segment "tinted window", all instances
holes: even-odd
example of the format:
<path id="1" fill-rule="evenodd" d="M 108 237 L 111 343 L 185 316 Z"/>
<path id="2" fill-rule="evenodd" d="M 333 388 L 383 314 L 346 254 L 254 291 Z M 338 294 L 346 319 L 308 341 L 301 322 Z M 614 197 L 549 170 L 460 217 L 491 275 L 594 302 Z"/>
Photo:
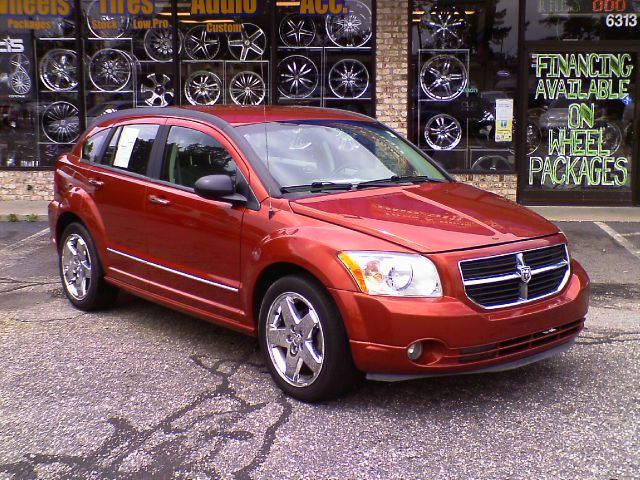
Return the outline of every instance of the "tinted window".
<path id="1" fill-rule="evenodd" d="M 110 132 L 110 129 L 106 129 L 95 134 L 87 139 L 82 149 L 82 159 L 86 161 L 93 162 L 97 161 L 97 156 L 100 152 L 104 143 Z"/>
<path id="2" fill-rule="evenodd" d="M 102 159 L 102 164 L 126 170 L 135 173 L 145 175 L 154 140 L 159 127 L 156 125 L 129 125 L 120 128 L 112 138 L 106 149 Z"/>
<path id="3" fill-rule="evenodd" d="M 236 175 L 236 165 L 228 151 L 216 140 L 209 135 L 192 129 L 180 127 L 172 127 L 169 134 L 166 148 L 162 175 L 162 179 L 183 186 L 192 187 L 198 179 L 206 175 L 219 174 Z"/>

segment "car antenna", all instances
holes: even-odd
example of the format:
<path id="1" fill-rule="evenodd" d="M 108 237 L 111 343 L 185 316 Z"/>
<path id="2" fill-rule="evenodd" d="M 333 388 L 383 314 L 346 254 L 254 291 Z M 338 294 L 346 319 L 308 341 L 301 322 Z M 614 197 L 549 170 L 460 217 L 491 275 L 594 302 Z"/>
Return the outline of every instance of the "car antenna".
<path id="1" fill-rule="evenodd" d="M 269 156 L 268 135 L 267 122 L 266 109 L 267 99 L 269 95 L 269 91 L 266 87 L 266 81 L 265 84 L 265 94 L 263 100 L 263 122 L 265 138 L 265 144 L 266 162 L 267 170 L 270 175 L 270 163 Z M 268 219 L 272 219 L 275 214 L 272 203 L 271 185 L 269 184 L 272 182 L 268 182 L 267 188 L 268 196 Z M 265 77 L 264 72 L 264 64 L 261 54 L 260 59 L 260 64 L 261 76 L 264 82 Z"/>

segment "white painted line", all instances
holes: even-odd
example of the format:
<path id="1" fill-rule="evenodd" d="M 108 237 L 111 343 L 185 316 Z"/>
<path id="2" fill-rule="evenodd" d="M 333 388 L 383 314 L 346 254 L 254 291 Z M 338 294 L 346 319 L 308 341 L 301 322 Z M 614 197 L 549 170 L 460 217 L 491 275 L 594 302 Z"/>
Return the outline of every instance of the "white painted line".
<path id="1" fill-rule="evenodd" d="M 606 224 L 602 222 L 594 222 L 594 223 L 630 253 L 640 261 L 640 250 L 636 250 L 634 246 L 624 237 Z"/>
<path id="2" fill-rule="evenodd" d="M 626 237 L 631 237 L 640 236 L 640 232 L 633 232 L 629 233 L 621 234 L 621 236 Z"/>
<path id="3" fill-rule="evenodd" d="M 5 246 L 2 250 L 7 250 L 15 248 L 13 247 L 18 247 L 22 245 L 37 239 L 49 233 L 49 227 L 35 233 L 16 242 L 12 244 Z"/>

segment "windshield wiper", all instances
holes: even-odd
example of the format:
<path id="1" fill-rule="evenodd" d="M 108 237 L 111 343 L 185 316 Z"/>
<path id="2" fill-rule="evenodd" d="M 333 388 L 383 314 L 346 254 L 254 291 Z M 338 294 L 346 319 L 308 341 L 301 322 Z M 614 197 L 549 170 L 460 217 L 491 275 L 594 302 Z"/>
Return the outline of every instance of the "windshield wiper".
<path id="1" fill-rule="evenodd" d="M 287 193 L 307 191 L 314 192 L 326 191 L 335 190 L 351 190 L 354 186 L 354 184 L 350 182 L 345 183 L 327 182 L 314 182 L 309 184 L 295 185 L 281 187 L 281 193 Z"/>
<path id="2" fill-rule="evenodd" d="M 361 182 L 356 185 L 357 189 L 379 186 L 391 186 L 404 183 L 422 183 L 427 182 L 442 183 L 446 181 L 446 180 L 431 177 L 422 175 L 414 176 L 401 176 L 396 175 L 386 178 Z"/>

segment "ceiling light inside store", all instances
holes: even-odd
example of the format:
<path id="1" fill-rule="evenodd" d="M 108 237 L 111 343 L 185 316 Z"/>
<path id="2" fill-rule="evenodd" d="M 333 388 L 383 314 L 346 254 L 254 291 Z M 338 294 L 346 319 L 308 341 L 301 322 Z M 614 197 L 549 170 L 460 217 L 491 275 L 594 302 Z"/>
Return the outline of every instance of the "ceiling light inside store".
<path id="1" fill-rule="evenodd" d="M 476 13 L 476 11 L 472 10 L 465 10 L 465 12 L 464 13 L 468 15 L 472 15 Z"/>
<path id="2" fill-rule="evenodd" d="M 301 1 L 277 1 L 276 4 L 276 6 L 281 7 L 301 6 Z"/>

